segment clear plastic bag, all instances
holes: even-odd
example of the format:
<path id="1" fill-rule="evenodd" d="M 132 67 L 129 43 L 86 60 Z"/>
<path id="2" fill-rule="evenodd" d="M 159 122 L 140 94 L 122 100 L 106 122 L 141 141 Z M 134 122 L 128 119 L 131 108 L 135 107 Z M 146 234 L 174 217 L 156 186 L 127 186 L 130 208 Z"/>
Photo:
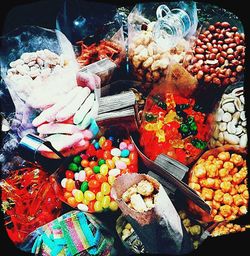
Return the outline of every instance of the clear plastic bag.
<path id="1" fill-rule="evenodd" d="M 140 81 L 153 83 L 158 82 L 164 79 L 170 62 L 182 63 L 192 44 L 193 38 L 196 32 L 198 20 L 197 15 L 196 2 L 191 2 L 187 3 L 180 1 L 182 2 L 172 2 L 165 5 L 158 3 L 137 4 L 128 16 L 128 53 L 132 71 L 135 75 L 136 79 Z"/>
<path id="2" fill-rule="evenodd" d="M 78 61 L 81 67 L 85 69 L 89 68 L 91 72 L 98 74 L 100 71 L 98 67 L 100 62 L 104 59 L 109 59 L 116 65 L 112 67 L 107 67 L 106 73 L 109 73 L 108 77 L 105 75 L 101 75 L 103 85 L 109 82 L 113 75 L 113 71 L 123 63 L 126 53 L 122 22 L 122 18 L 113 5 L 101 3 L 96 3 L 81 1 L 71 1 L 65 0 L 62 8 L 57 16 L 56 25 L 58 29 L 64 33 L 74 46 Z M 88 66 L 94 63 L 98 64 L 95 66 Z M 84 8 L 87 4 L 88 8 Z M 103 73 L 106 70 L 102 70 Z"/>

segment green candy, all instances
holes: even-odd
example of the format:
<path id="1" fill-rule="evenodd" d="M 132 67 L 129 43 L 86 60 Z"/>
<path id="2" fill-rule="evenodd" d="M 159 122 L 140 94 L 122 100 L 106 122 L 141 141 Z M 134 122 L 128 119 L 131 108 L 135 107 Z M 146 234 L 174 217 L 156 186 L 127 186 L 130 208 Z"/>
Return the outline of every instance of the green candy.
<path id="1" fill-rule="evenodd" d="M 88 188 L 88 183 L 89 182 L 85 181 L 81 184 L 81 187 L 80 188 L 83 193 L 87 190 L 88 190 L 89 186 Z"/>
<path id="2" fill-rule="evenodd" d="M 93 169 L 94 173 L 100 173 L 100 166 L 94 166 Z"/>
<path id="3" fill-rule="evenodd" d="M 167 106 L 165 102 L 160 101 L 156 104 L 164 110 L 168 109 L 167 108 Z"/>
<path id="4" fill-rule="evenodd" d="M 194 122 L 190 124 L 190 130 L 192 131 L 196 131 L 197 130 L 197 126 L 195 122 Z"/>
<path id="5" fill-rule="evenodd" d="M 100 159 L 98 162 L 99 167 L 100 166 L 104 164 L 105 164 L 105 160 L 104 159 Z"/>
<path id="6" fill-rule="evenodd" d="M 146 113 L 145 116 L 146 121 L 149 122 L 155 121 L 157 118 L 156 116 L 150 113 Z"/>
<path id="7" fill-rule="evenodd" d="M 189 127 L 185 124 L 181 124 L 180 128 L 180 132 L 183 134 L 187 133 L 189 131 Z"/>
<path id="8" fill-rule="evenodd" d="M 77 164 L 80 164 L 82 159 L 79 155 L 77 156 L 76 156 L 73 158 L 73 162 Z"/>
<path id="9" fill-rule="evenodd" d="M 78 165 L 77 164 L 72 162 L 72 163 L 69 164 L 68 169 L 72 171 L 78 171 Z"/>

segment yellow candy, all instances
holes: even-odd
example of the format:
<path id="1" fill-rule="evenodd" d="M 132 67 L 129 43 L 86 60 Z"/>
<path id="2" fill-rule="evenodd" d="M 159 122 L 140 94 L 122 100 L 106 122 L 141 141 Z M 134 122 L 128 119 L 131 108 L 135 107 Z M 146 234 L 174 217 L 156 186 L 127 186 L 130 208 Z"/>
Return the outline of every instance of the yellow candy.
<path id="1" fill-rule="evenodd" d="M 170 110 L 168 114 L 164 117 L 164 123 L 166 124 L 173 121 L 177 116 L 176 112 L 172 110 Z"/>
<path id="2" fill-rule="evenodd" d="M 115 164 L 111 159 L 107 159 L 106 161 L 106 165 L 107 165 L 109 169 L 114 169 L 115 168 Z"/>
<path id="3" fill-rule="evenodd" d="M 103 174 L 101 175 L 106 176 L 108 173 L 108 168 L 107 164 L 104 164 L 100 166 L 100 174 Z"/>
<path id="4" fill-rule="evenodd" d="M 161 142 L 165 142 L 165 131 L 163 130 L 158 130 L 156 131 L 156 135 L 158 138 L 158 142 L 160 143 Z"/>
<path id="5" fill-rule="evenodd" d="M 102 183 L 101 187 L 101 191 L 104 195 L 108 195 L 110 192 L 111 187 L 110 187 L 109 183 L 105 182 L 103 183 Z"/>
<path id="6" fill-rule="evenodd" d="M 102 200 L 101 204 L 103 208 L 108 208 L 110 204 L 110 200 L 111 202 L 110 197 L 111 196 L 104 196 L 104 198 Z"/>
<path id="7" fill-rule="evenodd" d="M 113 185 L 116 178 L 115 176 L 109 176 L 108 179 L 109 184 L 112 186 Z"/>
<path id="8" fill-rule="evenodd" d="M 125 162 L 127 166 L 131 164 L 129 163 L 131 163 L 129 158 L 120 158 L 120 161 L 124 162 L 124 164 Z"/>
<path id="9" fill-rule="evenodd" d="M 101 212 L 103 210 L 102 205 L 103 204 L 99 201 L 96 201 L 94 205 L 94 210 L 97 212 Z"/>
<path id="10" fill-rule="evenodd" d="M 117 205 L 116 201 L 111 201 L 109 206 L 110 210 L 115 211 L 118 209 L 118 203 Z"/>
<path id="11" fill-rule="evenodd" d="M 104 197 L 103 193 L 101 192 L 97 192 L 96 197 L 97 202 L 98 201 L 102 201 L 102 200 Z"/>
<path id="12" fill-rule="evenodd" d="M 74 195 L 76 202 L 82 202 L 82 201 L 84 197 L 83 192 L 80 190 L 76 190 Z"/>
<path id="13" fill-rule="evenodd" d="M 82 202 L 82 203 L 86 205 L 90 204 L 89 203 L 89 202 L 84 196 Z"/>
<path id="14" fill-rule="evenodd" d="M 103 144 L 106 140 L 107 139 L 103 136 L 101 136 L 98 142 L 100 146 L 101 148 Z"/>
<path id="15" fill-rule="evenodd" d="M 95 194 L 91 191 L 88 190 L 84 192 L 84 196 L 86 200 L 91 201 L 95 199 Z"/>
<path id="16" fill-rule="evenodd" d="M 115 156 L 112 158 L 112 160 L 114 163 L 120 159 L 119 157 Z"/>

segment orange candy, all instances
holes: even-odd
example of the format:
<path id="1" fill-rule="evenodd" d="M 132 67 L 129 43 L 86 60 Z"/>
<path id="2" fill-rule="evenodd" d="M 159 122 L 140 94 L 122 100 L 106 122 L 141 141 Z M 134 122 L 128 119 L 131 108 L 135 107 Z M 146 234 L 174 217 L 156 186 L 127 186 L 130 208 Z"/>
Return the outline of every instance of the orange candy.
<path id="1" fill-rule="evenodd" d="M 75 181 L 72 179 L 67 179 L 66 184 L 66 190 L 70 192 L 75 188 Z"/>
<path id="2" fill-rule="evenodd" d="M 95 161 L 91 161 L 89 162 L 89 166 L 92 170 L 93 168 L 93 167 L 98 165 L 99 164 Z"/>
<path id="3" fill-rule="evenodd" d="M 115 167 L 115 163 L 111 160 L 113 159 L 107 159 L 106 161 L 106 165 L 107 165 L 109 169 L 114 169 Z"/>
<path id="4" fill-rule="evenodd" d="M 88 167 L 89 165 L 89 161 L 85 159 L 84 158 L 81 162 L 81 166 L 84 167 Z"/>
<path id="5" fill-rule="evenodd" d="M 68 198 L 67 201 L 70 206 L 74 208 L 75 207 L 76 207 L 78 203 L 76 202 L 75 198 L 71 196 L 71 197 Z"/>
<path id="6" fill-rule="evenodd" d="M 110 152 L 111 151 L 106 150 L 105 152 L 104 150 L 103 157 L 105 160 L 113 158 L 112 157 L 112 156 Z"/>
<path id="7" fill-rule="evenodd" d="M 86 174 L 87 179 L 89 177 L 93 174 L 94 174 L 93 170 L 89 167 L 85 167 L 84 170 Z"/>
<path id="8" fill-rule="evenodd" d="M 96 200 L 93 200 L 89 202 L 88 206 L 88 210 L 91 214 L 91 212 L 95 212 L 94 207 L 94 203 L 95 205 Z"/>
<path id="9" fill-rule="evenodd" d="M 67 198 L 72 197 L 72 193 L 67 191 L 65 191 L 64 196 L 65 199 L 69 199 Z"/>
<path id="10" fill-rule="evenodd" d="M 102 175 L 102 174 L 99 173 L 95 175 L 96 182 L 97 181 L 100 183 L 106 182 L 107 180 L 107 176 Z"/>

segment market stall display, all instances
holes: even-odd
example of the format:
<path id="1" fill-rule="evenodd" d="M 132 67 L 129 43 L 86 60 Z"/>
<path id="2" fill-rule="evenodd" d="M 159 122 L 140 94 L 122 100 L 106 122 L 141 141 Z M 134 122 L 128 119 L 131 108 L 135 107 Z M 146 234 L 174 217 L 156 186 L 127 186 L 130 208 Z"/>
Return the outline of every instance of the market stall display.
<path id="1" fill-rule="evenodd" d="M 217 7 L 218 14 L 211 17 L 206 12 L 210 5 L 203 5 L 190 1 L 137 4 L 127 10 L 126 26 L 120 22 L 123 10 L 102 3 L 103 10 L 99 13 L 89 9 L 92 5 L 77 9 L 81 2 L 66 2 L 56 17 L 56 30 L 33 26 L 22 26 L 1 38 L 1 73 L 4 90 L 10 102 L 1 114 L 3 118 L 4 145 L 0 152 L 2 176 L 0 182 L 2 205 L 6 230 L 10 238 L 19 249 L 36 254 L 44 254 L 121 255 L 129 253 L 159 253 L 182 255 L 197 249 L 205 239 L 248 230 L 248 225 L 235 223 L 246 214 L 249 200 L 247 157 L 247 127 L 244 74 L 245 70 L 245 35 L 240 21 L 232 14 Z M 128 35 L 124 30 L 127 25 Z"/>

